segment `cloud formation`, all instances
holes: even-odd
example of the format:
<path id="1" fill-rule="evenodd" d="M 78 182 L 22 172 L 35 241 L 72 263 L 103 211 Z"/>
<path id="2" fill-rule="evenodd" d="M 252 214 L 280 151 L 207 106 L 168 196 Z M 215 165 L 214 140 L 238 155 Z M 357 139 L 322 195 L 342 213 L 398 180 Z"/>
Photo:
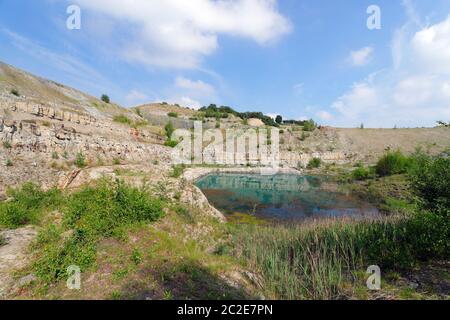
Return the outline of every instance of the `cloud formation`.
<path id="1" fill-rule="evenodd" d="M 368 47 L 365 47 L 355 51 L 351 51 L 348 59 L 351 65 L 357 67 L 364 66 L 368 64 L 372 58 L 372 57 L 374 50 L 372 47 L 366 46 Z"/>
<path id="2" fill-rule="evenodd" d="M 218 48 L 218 36 L 226 35 L 250 39 L 261 45 L 265 45 L 290 32 L 292 26 L 290 22 L 277 11 L 277 0 L 179 0 L 75 0 L 84 9 L 114 21 L 121 28 L 120 32 L 127 35 L 126 39 L 122 45 L 123 49 L 121 55 L 130 61 L 141 63 L 152 66 L 179 68 L 196 68 L 200 65 L 202 58 L 211 54 Z"/>
<path id="3" fill-rule="evenodd" d="M 419 125 L 434 126 L 437 120 L 450 121 L 450 15 L 445 20 L 427 27 L 417 27 L 416 23 L 409 22 L 396 32 L 392 43 L 393 67 L 371 75 L 366 79 L 353 85 L 348 92 L 339 97 L 332 105 L 335 115 L 332 124 L 340 126 L 355 126 L 362 122 L 371 127 L 383 127 L 404 126 L 411 127 Z M 416 30 L 411 30 L 413 25 Z"/>

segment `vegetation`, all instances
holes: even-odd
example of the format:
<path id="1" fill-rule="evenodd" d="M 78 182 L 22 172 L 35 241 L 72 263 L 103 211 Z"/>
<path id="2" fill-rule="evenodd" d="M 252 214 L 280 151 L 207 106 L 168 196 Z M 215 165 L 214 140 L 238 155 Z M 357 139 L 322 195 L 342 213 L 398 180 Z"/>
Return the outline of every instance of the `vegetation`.
<path id="1" fill-rule="evenodd" d="M 235 256 L 244 260 L 249 268 L 260 272 L 264 278 L 265 295 L 270 298 L 283 299 L 338 299 L 343 297 L 362 280 L 360 274 L 370 265 L 379 265 L 384 273 L 412 270 L 419 263 L 433 259 L 447 259 L 450 254 L 450 221 L 448 217 L 450 210 L 449 178 L 450 162 L 447 156 L 433 157 L 418 154 L 414 156 L 419 165 L 408 167 L 408 177 L 418 198 L 417 203 L 407 204 L 399 200 L 387 201 L 392 209 L 403 208 L 396 215 L 371 221 L 337 220 L 307 223 L 296 227 L 248 225 L 237 225 L 232 228 L 233 239 L 231 243 L 232 251 Z M 353 174 L 357 177 L 365 178 L 374 174 L 373 170 L 360 167 Z"/>
<path id="2" fill-rule="evenodd" d="M 28 224 L 37 224 L 40 220 L 44 209 L 53 208 L 60 204 L 62 202 L 60 190 L 52 189 L 48 191 L 43 191 L 36 185 L 32 183 L 26 183 L 21 188 L 8 190 L 7 195 L 13 200 L 6 202 L 0 202 L 0 225 L 9 228 L 16 228 Z"/>
<path id="3" fill-rule="evenodd" d="M 438 126 L 443 127 L 448 127 L 446 128 L 450 127 L 450 120 L 449 122 L 439 121 L 437 122 Z"/>
<path id="4" fill-rule="evenodd" d="M 5 149 L 11 149 L 12 147 L 11 143 L 8 141 L 4 141 L 2 144 Z"/>
<path id="5" fill-rule="evenodd" d="M 207 107 L 202 107 L 199 111 L 204 113 L 205 118 L 214 118 L 218 119 L 223 118 L 228 118 L 230 114 L 231 114 L 244 120 L 245 121 L 252 118 L 260 119 L 265 125 L 277 127 L 280 125 L 272 118 L 267 116 L 260 112 L 246 112 L 242 113 L 238 112 L 231 108 L 226 106 L 217 107 L 215 104 L 212 104 Z"/>
<path id="6" fill-rule="evenodd" d="M 160 200 L 152 198 L 145 188 L 135 188 L 127 185 L 120 181 L 101 180 L 95 187 L 86 187 L 73 195 L 67 196 L 66 203 L 63 208 L 64 215 L 62 227 L 51 225 L 39 235 L 38 244 L 42 253 L 34 265 L 37 276 L 48 283 L 60 279 L 66 275 L 67 267 L 74 264 L 80 266 L 82 270 L 86 270 L 96 262 L 96 247 L 99 240 L 103 238 L 114 237 L 121 237 L 125 228 L 137 223 L 152 223 L 163 216 L 163 205 Z M 62 234 L 70 230 L 70 235 L 63 238 Z"/>
<path id="7" fill-rule="evenodd" d="M 169 112 L 168 115 L 169 117 L 174 118 L 178 118 L 179 117 L 178 113 L 174 112 Z"/>
<path id="8" fill-rule="evenodd" d="M 396 174 L 402 174 L 407 172 L 410 167 L 414 166 L 415 161 L 415 157 L 408 157 L 404 155 L 399 151 L 392 152 L 390 151 L 385 155 L 377 162 L 376 167 L 376 173 L 380 176 L 386 176 Z"/>
<path id="9" fill-rule="evenodd" d="M 118 116 L 114 116 L 113 121 L 119 123 L 129 125 L 131 126 L 133 122 L 133 121 L 126 116 L 124 115 L 116 115 Z"/>
<path id="10" fill-rule="evenodd" d="M 307 166 L 308 169 L 314 169 L 319 168 L 322 164 L 322 160 L 319 158 L 314 158 L 310 160 Z"/>
<path id="11" fill-rule="evenodd" d="M 136 121 L 131 120 L 131 119 L 124 115 L 116 115 L 118 116 L 114 116 L 113 121 L 119 123 L 127 125 L 136 129 L 140 127 L 148 125 L 148 123 L 146 120 Z"/>
<path id="12" fill-rule="evenodd" d="M 283 123 L 283 119 L 282 116 L 278 115 L 277 114 L 275 121 L 277 122 L 275 123 L 282 124 Z"/>
<path id="13" fill-rule="evenodd" d="M 101 100 L 106 103 L 108 104 L 110 103 L 110 99 L 108 95 L 104 94 L 101 96 Z"/>
<path id="14" fill-rule="evenodd" d="M 185 169 L 185 166 L 183 165 L 176 165 L 172 167 L 172 171 L 171 176 L 173 178 L 179 178 L 183 173 Z"/>
<path id="15" fill-rule="evenodd" d="M 18 90 L 16 89 L 11 89 L 10 93 L 15 96 L 18 97 L 20 97 L 20 94 Z"/>
<path id="16" fill-rule="evenodd" d="M 80 152 L 76 154 L 75 163 L 75 164 L 78 168 L 82 168 L 86 167 L 86 160 L 84 154 L 81 152 Z"/>
<path id="17" fill-rule="evenodd" d="M 7 159 L 6 161 L 6 165 L 5 163 L 6 167 L 12 167 L 13 166 L 13 162 L 9 159 Z"/>
<path id="18" fill-rule="evenodd" d="M 317 124 L 313 121 L 315 120 L 309 119 L 311 120 L 304 121 L 303 124 L 303 130 L 306 131 L 310 132 L 314 131 L 317 127 Z"/>
<path id="19" fill-rule="evenodd" d="M 439 212 L 448 215 L 450 208 L 450 159 L 447 155 L 435 157 L 420 154 L 415 157 L 416 165 L 411 167 L 409 174 L 413 190 L 419 198 L 421 206 L 425 209 Z"/>

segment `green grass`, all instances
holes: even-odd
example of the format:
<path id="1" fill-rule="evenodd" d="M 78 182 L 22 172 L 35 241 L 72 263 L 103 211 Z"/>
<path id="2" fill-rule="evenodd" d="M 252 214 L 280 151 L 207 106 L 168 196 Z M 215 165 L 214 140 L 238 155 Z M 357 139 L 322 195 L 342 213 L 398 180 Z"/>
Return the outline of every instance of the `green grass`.
<path id="1" fill-rule="evenodd" d="M 82 168 L 86 167 L 86 161 L 85 157 L 83 153 L 79 152 L 80 153 L 77 153 L 75 160 L 75 164 L 78 168 Z"/>
<path id="2" fill-rule="evenodd" d="M 383 271 L 409 269 L 418 262 L 433 258 L 446 258 L 450 253 L 449 235 L 450 225 L 447 218 L 432 213 L 425 212 L 408 217 L 383 221 L 365 222 L 352 222 L 344 221 L 318 225 L 311 227 L 266 227 L 247 225 L 233 227 L 233 240 L 232 244 L 235 256 L 242 259 L 250 269 L 257 270 L 264 276 L 266 293 L 271 297 L 279 299 L 335 299 L 340 297 L 346 283 L 355 281 L 355 272 L 374 264 L 380 266 Z"/>
<path id="3" fill-rule="evenodd" d="M 0 202 L 0 226 L 8 228 L 17 228 L 24 225 L 31 224 L 38 224 L 42 217 L 44 210 L 54 208 L 64 202 L 61 192 L 55 189 L 52 189 L 48 191 L 43 191 L 36 185 L 32 183 L 28 183 L 17 189 L 9 189 L 7 193 L 13 200 L 6 202 Z"/>
<path id="4" fill-rule="evenodd" d="M 11 149 L 12 147 L 11 143 L 8 141 L 4 141 L 2 144 L 5 149 Z"/>
<path id="5" fill-rule="evenodd" d="M 308 169 L 314 169 L 319 168 L 322 164 L 322 160 L 319 158 L 314 158 L 310 160 L 307 166 Z"/>
<path id="6" fill-rule="evenodd" d="M 158 199 L 151 197 L 147 189 L 132 187 L 121 182 L 105 179 L 100 181 L 94 187 L 87 187 L 67 197 L 67 203 L 62 207 L 63 217 L 62 227 L 50 226 L 40 233 L 38 242 L 40 254 L 38 260 L 33 264 L 37 276 L 47 283 L 53 282 L 66 276 L 67 267 L 71 265 L 78 265 L 84 272 L 95 264 L 97 244 L 99 240 L 110 237 L 123 238 L 125 228 L 137 223 L 152 223 L 163 216 L 163 203 Z M 134 262 L 139 258 L 135 254 Z"/>
<path id="7" fill-rule="evenodd" d="M 2 246 L 6 244 L 7 242 L 4 236 L 2 235 L 0 235 L 0 246 Z"/>
<path id="8" fill-rule="evenodd" d="M 133 122 L 133 121 L 126 116 L 124 115 L 118 115 L 113 117 L 113 121 L 119 123 L 129 125 L 131 126 Z"/>
<path id="9" fill-rule="evenodd" d="M 184 173 L 185 167 L 184 165 L 176 165 L 172 167 L 172 174 L 171 172 L 170 177 L 174 178 L 178 178 Z"/>

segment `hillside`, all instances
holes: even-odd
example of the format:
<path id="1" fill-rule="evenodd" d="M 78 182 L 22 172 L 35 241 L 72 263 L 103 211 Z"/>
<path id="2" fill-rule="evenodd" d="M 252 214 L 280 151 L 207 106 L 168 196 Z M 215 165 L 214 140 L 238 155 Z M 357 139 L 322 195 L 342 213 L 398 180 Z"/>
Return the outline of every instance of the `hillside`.
<path id="1" fill-rule="evenodd" d="M 0 64 L 0 263 L 0 298 L 37 299 L 247 299 L 284 298 L 277 290 L 284 287 L 277 278 L 270 287 L 270 277 L 260 272 L 261 266 L 242 263 L 245 254 L 272 252 L 278 255 L 279 249 L 272 246 L 272 235 L 291 237 L 288 232 L 267 229 L 265 224 L 253 216 L 241 215 L 243 229 L 234 230 L 224 214 L 211 206 L 205 195 L 195 185 L 195 178 L 214 171 L 250 173 L 260 172 L 260 168 L 243 165 L 238 168 L 203 164 L 189 168 L 172 163 L 171 147 L 165 146 L 167 139 L 164 127 L 170 122 L 176 127 L 191 129 L 194 121 L 202 121 L 204 129 L 218 128 L 222 134 L 228 129 L 256 129 L 264 124 L 260 113 L 246 113 L 257 117 L 242 118 L 232 114 L 225 116 L 213 112 L 212 117 L 206 117 L 206 113 L 168 104 L 149 104 L 130 109 L 103 102 L 79 91 L 33 75 L 4 64 Z M 332 168 L 335 175 L 344 174 L 361 163 L 373 163 L 388 149 L 400 149 L 409 154 L 419 146 L 433 154 L 450 147 L 450 128 L 384 129 L 341 129 L 322 127 L 310 129 L 297 125 L 284 125 L 280 128 L 281 172 L 292 174 L 329 174 Z M 408 189 L 404 177 L 395 176 L 354 183 L 351 187 L 372 192 L 394 196 Z M 83 289 L 78 291 L 66 288 L 66 267 L 75 263 L 83 266 Z M 356 297 L 359 284 L 343 282 L 339 285 L 345 288 L 347 298 Z M 319 158 L 326 164 L 315 171 L 305 169 L 312 158 Z M 408 282 L 387 290 L 388 297 L 398 297 L 397 287 L 408 289 Z M 335 298 L 334 292 L 326 291 L 319 298 Z M 392 204 L 391 198 L 377 198 L 378 203 Z M 292 270 L 291 260 L 282 270 Z M 410 281 L 411 275 L 402 275 L 401 280 Z M 244 248 L 261 243 L 257 250 Z M 312 251 L 317 258 L 325 251 Z M 283 248 L 292 248 L 278 238 Z M 447 261 L 436 272 L 449 267 Z M 370 294 L 369 298 L 379 299 L 378 294 Z M 387 249 L 398 243 L 394 239 Z M 314 242 L 309 249 L 318 248 Z M 355 228 L 355 236 L 362 234 Z M 323 231 L 319 223 L 318 233 Z M 284 263 L 282 258 L 274 260 Z"/>

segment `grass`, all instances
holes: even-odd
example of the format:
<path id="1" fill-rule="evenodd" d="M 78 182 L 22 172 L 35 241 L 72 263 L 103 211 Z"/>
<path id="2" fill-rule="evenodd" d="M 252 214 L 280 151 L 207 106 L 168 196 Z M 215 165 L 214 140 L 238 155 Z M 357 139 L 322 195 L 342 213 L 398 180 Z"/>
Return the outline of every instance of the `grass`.
<path id="1" fill-rule="evenodd" d="M 8 141 L 4 141 L 2 144 L 5 149 L 11 149 L 12 147 L 11 143 Z"/>
<path id="2" fill-rule="evenodd" d="M 446 258 L 450 253 L 450 246 L 448 242 L 450 226 L 449 221 L 441 216 L 427 212 L 397 219 L 368 222 L 337 221 L 305 227 L 267 227 L 243 225 L 235 227 L 233 240 L 234 256 L 242 258 L 250 269 L 260 271 L 265 280 L 265 291 L 271 298 L 282 299 L 334 299 L 342 297 L 346 283 L 355 281 L 355 272 L 374 264 L 379 266 L 385 271 L 412 268 L 417 262 L 433 258 Z"/>
<path id="3" fill-rule="evenodd" d="M 7 242 L 4 236 L 2 235 L 0 235 L 0 246 L 6 245 L 7 243 Z"/>
<path id="4" fill-rule="evenodd" d="M 310 160 L 307 166 L 308 169 L 315 169 L 320 168 L 320 167 L 322 164 L 322 160 L 319 158 L 314 158 Z"/>
<path id="5" fill-rule="evenodd" d="M 113 117 L 113 120 L 114 122 L 130 126 L 131 127 L 137 129 L 140 127 L 143 127 L 148 125 L 148 121 L 144 120 L 134 121 L 122 114 L 121 115 L 117 115 Z"/>
<path id="6" fill-rule="evenodd" d="M 172 167 L 172 174 L 171 172 L 170 177 L 175 178 L 179 178 L 183 173 L 185 169 L 185 166 L 183 165 L 176 165 Z"/>
<path id="7" fill-rule="evenodd" d="M 85 157 L 83 153 L 80 152 L 76 154 L 75 163 L 75 164 L 78 168 L 82 168 L 86 167 L 86 161 Z"/>
<path id="8" fill-rule="evenodd" d="M 41 253 L 38 259 L 34 264 L 34 269 L 38 277 L 47 283 L 53 282 L 66 276 L 66 268 L 71 265 L 78 265 L 84 272 L 96 263 L 96 255 L 98 242 L 102 239 L 112 237 L 120 239 L 124 236 L 124 230 L 131 225 L 138 223 L 151 223 L 163 217 L 163 205 L 161 201 L 150 196 L 148 190 L 144 188 L 135 188 L 118 181 L 112 181 L 105 179 L 100 181 L 93 187 L 87 187 L 67 197 L 66 203 L 63 207 L 63 222 L 61 226 L 49 225 L 47 229 L 40 233 L 38 244 Z M 68 232 L 69 236 L 62 236 Z M 134 260 L 138 259 L 136 254 Z"/>
<path id="9" fill-rule="evenodd" d="M 17 228 L 24 225 L 31 224 L 39 224 L 45 209 L 50 209 L 59 205 L 63 200 L 61 192 L 55 189 L 52 189 L 48 191 L 43 191 L 36 185 L 32 183 L 28 183 L 17 189 L 9 189 L 7 193 L 13 200 L 6 202 L 0 202 L 0 226 L 8 228 Z"/>

